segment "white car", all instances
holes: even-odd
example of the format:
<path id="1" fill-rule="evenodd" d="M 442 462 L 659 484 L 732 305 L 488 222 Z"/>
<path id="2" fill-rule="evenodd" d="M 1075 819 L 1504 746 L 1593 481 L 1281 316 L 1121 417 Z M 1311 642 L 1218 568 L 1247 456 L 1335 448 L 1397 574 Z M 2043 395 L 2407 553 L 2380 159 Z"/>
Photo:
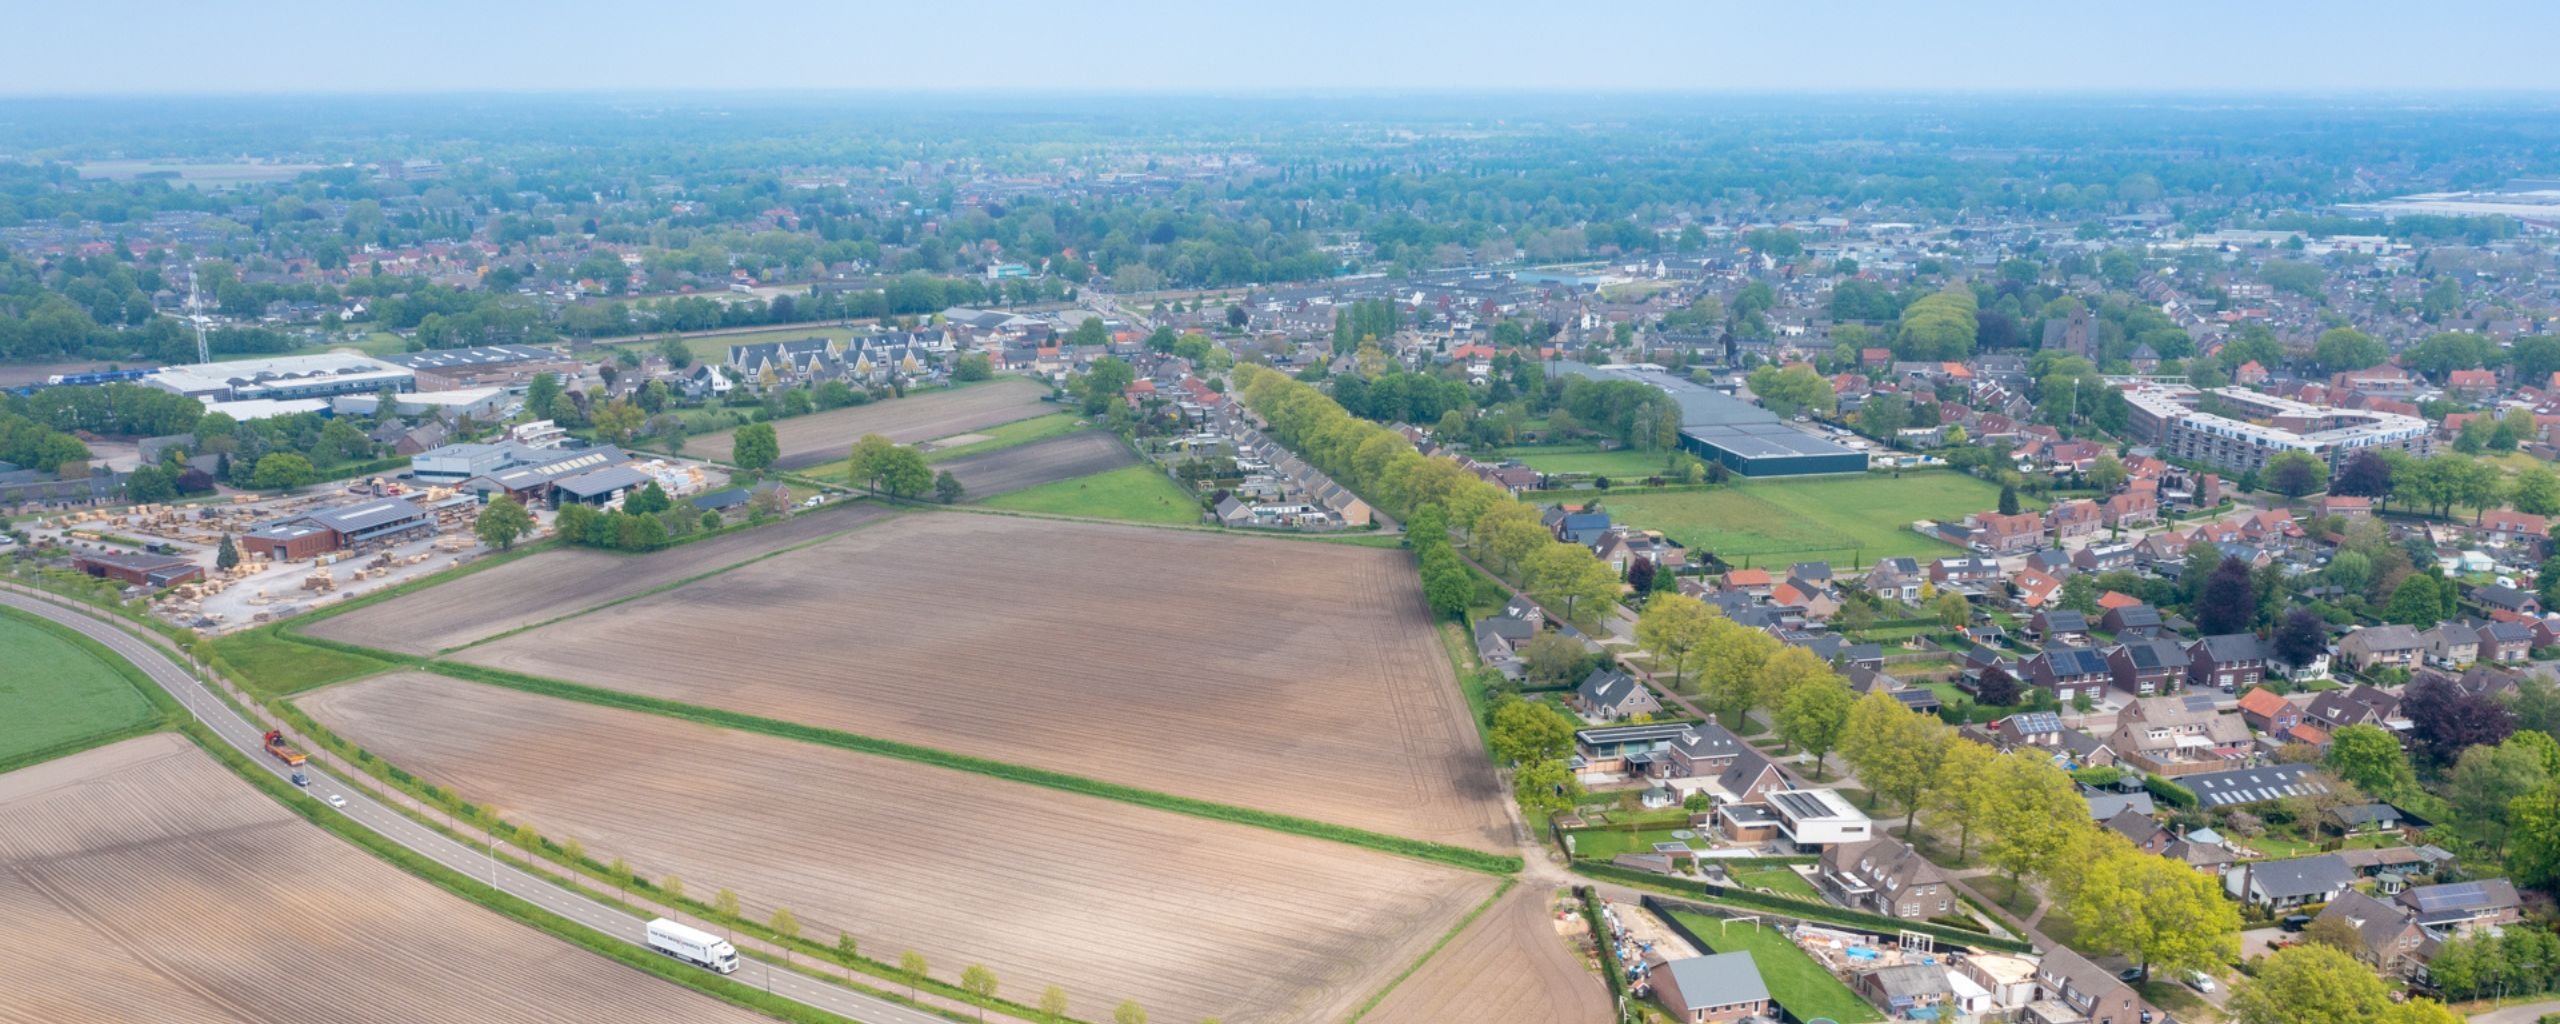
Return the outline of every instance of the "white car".
<path id="1" fill-rule="evenodd" d="M 343 809 L 347 803 L 346 799 L 343 795 L 337 794 L 330 794 L 325 798 L 327 803 L 334 808 Z"/>
<path id="2" fill-rule="evenodd" d="M 2211 976 L 2199 971 L 2190 971 L 2186 978 L 2186 984 L 2197 991 L 2203 993 L 2213 993 L 2216 988 L 2216 982 Z"/>

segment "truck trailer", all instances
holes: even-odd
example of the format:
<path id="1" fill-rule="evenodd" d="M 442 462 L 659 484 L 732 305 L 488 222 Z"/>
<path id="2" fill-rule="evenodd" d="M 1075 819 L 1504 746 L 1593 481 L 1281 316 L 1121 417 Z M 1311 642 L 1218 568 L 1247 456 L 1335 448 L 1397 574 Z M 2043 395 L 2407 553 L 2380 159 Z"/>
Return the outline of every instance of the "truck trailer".
<path id="1" fill-rule="evenodd" d="M 299 767 L 306 763 L 306 755 L 292 746 L 286 741 L 280 730 L 269 730 L 263 737 L 265 750 L 271 755 L 289 766 Z"/>
<path id="2" fill-rule="evenodd" d="M 735 973 L 738 964 L 736 951 L 730 942 L 715 935 L 669 919 L 659 918 L 649 921 L 646 930 L 648 946 L 659 952 L 725 974 Z"/>

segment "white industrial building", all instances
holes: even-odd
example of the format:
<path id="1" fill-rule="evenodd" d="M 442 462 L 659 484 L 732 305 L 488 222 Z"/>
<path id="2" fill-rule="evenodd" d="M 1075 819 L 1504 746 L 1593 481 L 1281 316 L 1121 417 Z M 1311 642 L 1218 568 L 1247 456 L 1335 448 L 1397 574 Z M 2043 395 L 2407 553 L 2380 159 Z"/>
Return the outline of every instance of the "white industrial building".
<path id="1" fill-rule="evenodd" d="M 386 389 L 405 391 L 415 388 L 414 374 L 407 369 L 357 353 L 331 353 L 196 364 L 163 368 L 142 379 L 144 383 L 190 397 L 213 402 L 260 399 L 324 399 L 343 394 L 372 393 Z"/>

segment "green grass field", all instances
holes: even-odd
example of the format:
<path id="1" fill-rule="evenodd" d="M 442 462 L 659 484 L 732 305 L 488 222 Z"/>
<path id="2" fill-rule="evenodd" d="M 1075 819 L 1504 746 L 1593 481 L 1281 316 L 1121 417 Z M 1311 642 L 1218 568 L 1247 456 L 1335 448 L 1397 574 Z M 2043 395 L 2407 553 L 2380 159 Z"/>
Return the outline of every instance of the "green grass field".
<path id="1" fill-rule="evenodd" d="M 270 627 L 247 631 L 212 641 L 212 650 L 244 684 L 271 695 L 289 694 L 391 668 L 390 663 L 369 657 L 295 641 Z"/>
<path id="2" fill-rule="evenodd" d="M 1737 923 L 1725 928 L 1721 918 L 1676 912 L 1672 915 L 1717 952 L 1749 951 L 1773 999 L 1797 1019 L 1828 1018 L 1843 1024 L 1864 1024 L 1884 1020 L 1880 1013 L 1779 932 L 1767 924 Z"/>
<path id="3" fill-rule="evenodd" d="M 1574 837 L 1576 856 L 1589 859 L 1608 860 L 1622 853 L 1651 853 L 1656 843 L 1684 842 L 1671 834 L 1676 831 L 1697 832 L 1684 823 L 1674 826 L 1634 831 L 1603 829 L 1574 830 L 1568 834 Z"/>
<path id="4" fill-rule="evenodd" d="M 1909 524 L 1918 519 L 1952 520 L 1997 506 L 1998 488 L 1962 474 L 1940 473 L 1749 482 L 1702 492 L 1610 496 L 1601 500 L 1617 521 L 1640 528 L 1657 529 L 1690 548 L 1710 552 L 1735 565 L 1780 566 L 1789 561 L 1824 559 L 1870 565 L 1879 558 L 1903 555 L 1931 557 L 1956 553 L 1956 548 L 1910 531 Z"/>
<path id="5" fill-rule="evenodd" d="M 13 766 L 38 754 L 73 752 L 83 741 L 116 735 L 155 719 L 155 709 L 125 672 L 53 625 L 13 611 L 0 615 L 0 651 L 8 652 L 8 670 L 0 677 L 0 764 Z"/>
<path id="6" fill-rule="evenodd" d="M 1521 462 L 1543 473 L 1554 474 L 1586 474 L 1609 477 L 1614 483 L 1621 481 L 1633 482 L 1664 474 L 1667 453 L 1624 450 L 1611 451 L 1522 449 L 1511 454 Z"/>
<path id="7" fill-rule="evenodd" d="M 1786 866 L 1753 870 L 1733 870 L 1730 874 L 1738 884 L 1752 889 L 1767 888 L 1780 894 L 1816 901 L 1821 900 L 1821 896 L 1803 875 Z"/>
<path id="8" fill-rule="evenodd" d="M 982 503 L 989 508 L 1124 520 L 1143 523 L 1188 524 L 1199 522 L 1201 513 L 1197 500 L 1151 466 L 1139 464 L 996 496 Z"/>

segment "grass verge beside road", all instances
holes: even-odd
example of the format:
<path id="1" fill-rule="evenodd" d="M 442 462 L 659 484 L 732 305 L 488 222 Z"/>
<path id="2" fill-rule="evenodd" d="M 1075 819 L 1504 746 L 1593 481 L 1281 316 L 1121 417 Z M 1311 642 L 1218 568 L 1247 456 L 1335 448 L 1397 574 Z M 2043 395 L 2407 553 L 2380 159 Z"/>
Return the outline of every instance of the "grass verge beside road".
<path id="1" fill-rule="evenodd" d="M 1201 521 L 1199 501 L 1151 465 L 1141 464 L 1015 491 L 979 503 L 993 509 L 1056 514 L 1156 524 L 1191 524 Z"/>
<path id="2" fill-rule="evenodd" d="M 470 665 L 436 661 L 428 669 L 466 681 L 502 686 L 545 696 L 650 713 L 952 769 L 1203 818 L 1256 826 L 1283 832 L 1334 841 L 1498 875 L 1515 874 L 1522 868 L 1520 858 L 1149 790 L 1037 768 L 784 721 Z"/>

